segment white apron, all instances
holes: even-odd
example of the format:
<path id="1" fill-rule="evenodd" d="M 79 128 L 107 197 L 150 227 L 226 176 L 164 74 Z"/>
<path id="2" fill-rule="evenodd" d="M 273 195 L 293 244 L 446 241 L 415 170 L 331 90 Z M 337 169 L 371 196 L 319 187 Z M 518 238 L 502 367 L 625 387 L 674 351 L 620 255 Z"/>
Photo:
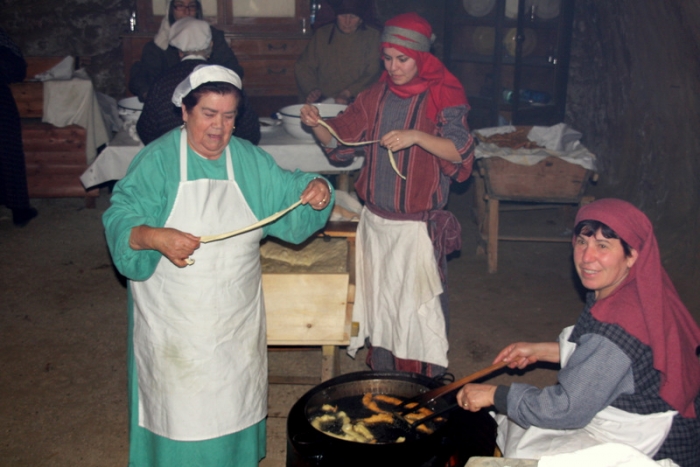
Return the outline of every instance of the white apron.
<path id="1" fill-rule="evenodd" d="M 359 335 L 351 339 L 348 352 L 353 358 L 368 336 L 372 345 L 390 350 L 396 357 L 422 361 L 446 367 L 448 346 L 444 317 L 439 297 L 443 291 L 431 241 L 425 223 L 420 221 L 399 221 L 385 219 L 364 208 L 357 231 L 357 252 L 356 256 L 357 290 L 353 313 L 353 322 L 359 323 Z"/>
<path id="2" fill-rule="evenodd" d="M 495 416 L 498 426 L 497 444 L 506 457 L 516 458 L 537 459 L 543 456 L 572 452 L 582 449 L 606 443 L 621 443 L 635 448 L 650 457 L 655 455 L 665 440 L 671 428 L 676 411 L 670 411 L 645 415 L 635 414 L 609 406 L 595 415 L 589 424 L 581 429 L 571 430 L 557 430 L 534 427 L 524 429 L 501 414 Z M 567 340 L 574 328 L 571 326 L 564 329 L 559 336 L 561 366 L 564 367 L 577 345 Z"/>
<path id="3" fill-rule="evenodd" d="M 201 245 L 194 253 L 195 264 L 179 269 L 163 256 L 149 280 L 130 283 L 134 300 L 134 343 L 139 389 L 139 425 L 157 434 L 174 440 L 195 441 L 215 438 L 242 430 L 260 421 L 266 416 L 267 378 L 266 334 L 262 296 L 259 244 L 262 235 L 259 229 L 225 240 Z M 258 220 L 247 204 L 234 178 L 230 149 L 225 150 L 228 180 L 187 180 L 187 139 L 183 128 L 180 143 L 181 179 L 174 205 L 165 226 L 198 235 L 229 231 L 248 226 Z"/>

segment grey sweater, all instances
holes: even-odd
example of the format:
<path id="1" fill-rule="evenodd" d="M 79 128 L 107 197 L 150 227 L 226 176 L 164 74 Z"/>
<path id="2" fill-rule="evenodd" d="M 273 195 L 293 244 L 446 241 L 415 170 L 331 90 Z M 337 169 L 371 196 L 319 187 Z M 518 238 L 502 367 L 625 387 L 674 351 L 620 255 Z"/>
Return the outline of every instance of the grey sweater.
<path id="1" fill-rule="evenodd" d="M 581 337 L 581 342 L 571 356 L 565 367 L 561 369 L 558 375 L 558 384 L 541 389 L 531 385 L 515 383 L 510 386 L 499 386 L 496 391 L 495 406 L 498 411 L 506 414 L 516 423 L 525 428 L 532 426 L 551 429 L 577 429 L 586 426 L 598 412 L 609 405 L 622 394 L 630 394 L 634 392 L 634 380 L 631 360 L 618 346 L 608 339 L 597 334 L 587 334 Z"/>

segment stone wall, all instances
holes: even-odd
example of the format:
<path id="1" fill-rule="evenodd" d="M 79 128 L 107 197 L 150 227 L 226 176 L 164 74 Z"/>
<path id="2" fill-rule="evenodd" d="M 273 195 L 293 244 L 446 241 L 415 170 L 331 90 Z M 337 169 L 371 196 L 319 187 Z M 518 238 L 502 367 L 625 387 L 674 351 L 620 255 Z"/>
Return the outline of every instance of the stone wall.
<path id="1" fill-rule="evenodd" d="M 26 56 L 88 56 L 92 58 L 92 62 L 87 68 L 98 90 L 116 98 L 123 97 L 125 93 L 122 52 L 120 36 L 128 31 L 128 21 L 131 10 L 135 7 L 135 0 L 64 0 L 60 2 L 50 2 L 43 0 L 4 0 L 4 6 L 0 11 L 0 24 L 22 49 Z"/>

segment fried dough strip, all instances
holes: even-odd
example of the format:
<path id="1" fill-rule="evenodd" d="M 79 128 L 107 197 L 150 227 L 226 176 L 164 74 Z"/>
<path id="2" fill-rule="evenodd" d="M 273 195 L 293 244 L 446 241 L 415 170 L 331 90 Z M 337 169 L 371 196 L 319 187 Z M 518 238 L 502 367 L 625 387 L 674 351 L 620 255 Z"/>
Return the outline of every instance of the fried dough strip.
<path id="1" fill-rule="evenodd" d="M 393 416 L 389 413 L 378 413 L 369 417 L 362 419 L 362 422 L 368 425 L 372 425 L 381 423 L 385 423 L 390 424 L 394 422 Z"/>

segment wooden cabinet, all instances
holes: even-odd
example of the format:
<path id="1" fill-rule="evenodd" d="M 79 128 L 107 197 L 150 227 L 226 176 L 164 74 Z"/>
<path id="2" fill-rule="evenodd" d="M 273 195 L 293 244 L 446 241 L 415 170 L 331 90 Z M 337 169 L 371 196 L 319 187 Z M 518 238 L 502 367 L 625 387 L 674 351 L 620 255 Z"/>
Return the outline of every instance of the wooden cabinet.
<path id="1" fill-rule="evenodd" d="M 462 82 L 471 105 L 470 124 L 472 128 L 495 126 L 507 122 L 517 125 L 553 125 L 564 120 L 574 0 L 448 0 L 446 24 L 445 61 L 448 67 Z"/>
<path id="2" fill-rule="evenodd" d="M 203 9 L 204 19 L 225 32 L 238 33 L 307 34 L 310 30 L 310 0 L 200 0 Z M 169 0 L 136 0 L 136 32 L 157 32 L 169 4 Z"/>
<path id="3" fill-rule="evenodd" d="M 201 0 L 205 20 L 224 32 L 227 40 L 245 71 L 244 88 L 250 99 L 254 110 L 261 116 L 268 116 L 284 106 L 299 102 L 294 72 L 294 64 L 308 43 L 312 32 L 310 26 L 310 0 Z M 123 37 L 123 48 L 126 80 L 128 84 L 131 65 L 140 59 L 143 46 L 154 37 L 167 10 L 168 0 L 137 0 L 136 31 Z"/>

